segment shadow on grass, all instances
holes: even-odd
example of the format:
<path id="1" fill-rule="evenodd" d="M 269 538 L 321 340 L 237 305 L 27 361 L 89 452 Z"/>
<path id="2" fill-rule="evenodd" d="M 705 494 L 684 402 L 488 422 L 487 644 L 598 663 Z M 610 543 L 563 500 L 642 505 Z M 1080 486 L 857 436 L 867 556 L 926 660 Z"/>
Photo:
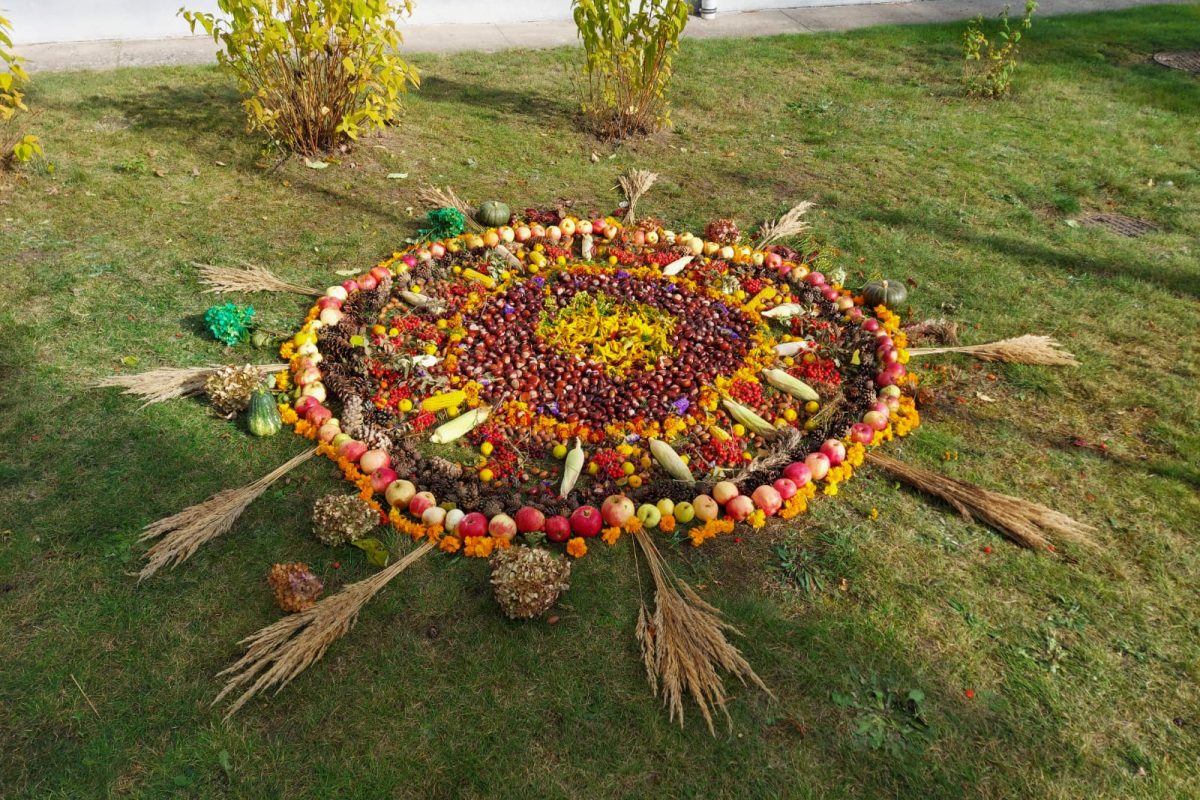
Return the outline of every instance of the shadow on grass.
<path id="1" fill-rule="evenodd" d="M 527 91 L 516 91 L 495 86 L 471 84 L 452 79 L 435 76 L 423 77 L 418 96 L 421 100 L 472 107 L 492 112 L 497 118 L 513 116 L 524 117 L 537 124 L 551 124 L 557 127 L 573 123 L 573 107 L 558 101 Z"/>
<path id="2" fill-rule="evenodd" d="M 899 228 L 908 228 L 943 239 L 955 240 L 984 251 L 996 253 L 1026 264 L 1034 263 L 1064 271 L 1085 271 L 1101 278 L 1129 277 L 1152 284 L 1177 295 L 1200 297 L 1200 274 L 1188 274 L 1181 271 L 1167 272 L 1143 261 L 1129 261 L 1102 257 L 1093 252 L 1083 253 L 1058 248 L 1010 235 L 978 231 L 954 220 L 942 219 L 930 214 L 916 214 L 910 211 L 867 208 L 857 212 L 856 216 L 861 220 Z"/>

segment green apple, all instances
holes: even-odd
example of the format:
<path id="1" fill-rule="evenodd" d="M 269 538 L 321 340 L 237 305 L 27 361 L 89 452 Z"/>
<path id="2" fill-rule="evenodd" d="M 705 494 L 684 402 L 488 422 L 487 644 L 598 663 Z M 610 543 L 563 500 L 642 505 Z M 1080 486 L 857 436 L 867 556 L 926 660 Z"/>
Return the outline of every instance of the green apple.
<path id="1" fill-rule="evenodd" d="M 656 506 L 662 516 L 668 516 L 673 514 L 675 510 L 675 504 L 671 499 L 663 498 L 657 502 Z"/>
<path id="2" fill-rule="evenodd" d="M 659 524 L 662 515 L 657 506 L 646 503 L 641 505 L 637 511 L 637 516 L 645 528 L 650 529 L 654 528 Z"/>
<path id="3" fill-rule="evenodd" d="M 695 508 L 690 502 L 681 502 L 674 505 L 674 515 L 678 523 L 682 524 L 686 524 L 692 521 L 695 517 Z"/>

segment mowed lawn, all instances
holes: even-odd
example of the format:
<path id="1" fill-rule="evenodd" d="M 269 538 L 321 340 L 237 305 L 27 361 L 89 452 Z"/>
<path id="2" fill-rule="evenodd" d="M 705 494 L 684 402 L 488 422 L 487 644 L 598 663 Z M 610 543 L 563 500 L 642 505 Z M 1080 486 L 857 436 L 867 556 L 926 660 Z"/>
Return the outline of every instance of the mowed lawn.
<path id="1" fill-rule="evenodd" d="M 837 35 L 685 43 L 674 88 L 674 131 L 616 148 L 577 131 L 568 50 L 419 58 L 425 81 L 400 124 L 320 171 L 295 160 L 262 168 L 259 142 L 245 136 L 235 88 L 214 69 L 186 68 L 38 75 L 28 98 L 51 161 L 7 179 L 0 200 L 0 436 L 0 797 L 548 797 L 1184 798 L 1200 795 L 1200 391 L 1200 78 L 1151 63 L 1154 51 L 1200 48 L 1200 5 L 1035 20 L 1011 100 L 971 102 L 958 93 L 960 25 L 880 29 Z M 252 702 L 226 727 L 211 702 L 240 639 L 279 617 L 263 578 L 273 562 L 307 561 L 336 589 L 371 572 L 359 550 L 326 550 L 309 533 L 312 500 L 342 488 L 328 462 L 309 462 L 255 503 L 233 530 L 178 569 L 136 585 L 140 527 L 223 489 L 248 483 L 302 449 L 294 436 L 257 440 L 194 400 L 149 407 L 89 384 L 116 371 L 271 359 L 269 351 L 225 350 L 201 334 L 199 317 L 209 305 L 190 262 L 263 264 L 290 280 L 318 284 L 381 259 L 417 230 L 416 188 L 425 181 L 521 207 L 572 198 L 585 210 L 613 208 L 615 177 L 632 166 L 663 174 L 644 206 L 680 230 L 729 214 L 749 226 L 805 198 L 818 201 L 813 233 L 836 248 L 851 283 L 877 275 L 911 280 L 911 315 L 955 319 L 969 344 L 1029 332 L 1054 334 L 1083 361 L 1079 369 L 985 366 L 946 356 L 929 365 L 923 428 L 893 451 L 912 462 L 1054 506 L 1096 526 L 1097 551 L 1070 549 L 1078 563 L 1032 553 L 867 469 L 799 522 L 668 556 L 744 632 L 739 645 L 778 698 L 732 686 L 732 730 L 711 738 L 692 708 L 681 731 L 648 692 L 633 633 L 639 588 L 628 543 L 598 548 L 577 566 L 555 624 L 505 622 L 489 596 L 485 563 L 438 557 L 419 562 L 367 607 L 356 628 L 280 695 Z M 265 327 L 286 332 L 305 312 L 298 296 L 248 296 Z M 1099 210 L 1150 220 L 1158 231 L 1129 239 L 1073 222 Z"/>

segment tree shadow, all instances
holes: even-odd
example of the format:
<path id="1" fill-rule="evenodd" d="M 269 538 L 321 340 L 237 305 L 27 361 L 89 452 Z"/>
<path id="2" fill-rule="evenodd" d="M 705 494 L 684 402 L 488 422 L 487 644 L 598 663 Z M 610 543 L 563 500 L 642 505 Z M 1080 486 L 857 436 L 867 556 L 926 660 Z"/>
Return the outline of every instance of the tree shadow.
<path id="1" fill-rule="evenodd" d="M 498 120 L 514 116 L 523 117 L 537 124 L 568 124 L 572 122 L 573 107 L 556 100 L 529 91 L 517 91 L 488 85 L 470 84 L 444 77 L 429 76 L 422 79 L 420 90 L 414 97 L 422 101 L 452 104 L 474 108 Z"/>

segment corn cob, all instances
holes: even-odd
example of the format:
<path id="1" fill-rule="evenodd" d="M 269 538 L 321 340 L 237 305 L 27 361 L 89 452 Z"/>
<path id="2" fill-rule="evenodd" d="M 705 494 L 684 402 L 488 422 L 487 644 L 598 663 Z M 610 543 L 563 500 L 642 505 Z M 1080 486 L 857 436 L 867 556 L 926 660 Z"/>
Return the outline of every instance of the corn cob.
<path id="1" fill-rule="evenodd" d="M 716 425 L 711 425 L 708 429 L 710 433 L 715 438 L 721 441 L 728 441 L 733 437 L 728 432 Z"/>
<path id="2" fill-rule="evenodd" d="M 460 390 L 456 390 L 429 397 L 421 401 L 421 407 L 423 411 L 435 412 L 462 404 L 466 399 L 466 393 Z"/>
<path id="3" fill-rule="evenodd" d="M 767 286 L 757 293 L 751 300 L 744 304 L 743 308 L 748 311 L 756 311 L 764 302 L 773 298 L 778 294 L 777 290 L 773 287 Z"/>
<path id="4" fill-rule="evenodd" d="M 695 478 L 688 467 L 679 455 L 670 445 L 657 439 L 650 439 L 649 444 L 650 452 L 667 473 L 677 480 L 688 483 L 695 483 Z"/>
<path id="5" fill-rule="evenodd" d="M 494 279 L 487 275 L 471 268 L 463 269 L 462 276 L 465 278 L 476 281 L 482 284 L 487 288 L 494 288 L 496 284 Z"/>
<path id="6" fill-rule="evenodd" d="M 574 448 L 568 453 L 564 461 L 563 476 L 559 496 L 566 497 L 573 488 L 581 474 L 585 458 L 585 453 L 581 445 L 580 440 L 577 436 Z"/>
<path id="7" fill-rule="evenodd" d="M 818 393 L 805 383 L 786 372 L 778 369 L 765 369 L 761 371 L 769 384 L 773 387 L 803 401 L 820 401 Z"/>
<path id="8" fill-rule="evenodd" d="M 728 398 L 723 398 L 722 402 L 726 411 L 734 421 L 740 423 L 752 431 L 765 437 L 770 437 L 776 434 L 777 430 L 772 424 L 749 408 Z"/>
<path id="9" fill-rule="evenodd" d="M 408 291 L 401 291 L 400 296 L 410 305 L 418 307 L 428 305 L 435 302 L 433 298 L 419 293 Z"/>
<path id="10" fill-rule="evenodd" d="M 430 441 L 435 444 L 445 444 L 455 441 L 485 422 L 490 412 L 490 407 L 485 406 L 474 409 L 447 422 L 438 427 L 431 436 Z"/>
<path id="11" fill-rule="evenodd" d="M 667 265 L 663 270 L 663 275 L 668 276 L 672 276 L 681 272 L 694 258 L 691 254 L 680 258 Z"/>
<path id="12" fill-rule="evenodd" d="M 762 316 L 773 319 L 778 318 L 787 318 L 805 313 L 805 307 L 799 304 L 793 303 L 784 303 L 766 311 L 762 312 Z"/>

